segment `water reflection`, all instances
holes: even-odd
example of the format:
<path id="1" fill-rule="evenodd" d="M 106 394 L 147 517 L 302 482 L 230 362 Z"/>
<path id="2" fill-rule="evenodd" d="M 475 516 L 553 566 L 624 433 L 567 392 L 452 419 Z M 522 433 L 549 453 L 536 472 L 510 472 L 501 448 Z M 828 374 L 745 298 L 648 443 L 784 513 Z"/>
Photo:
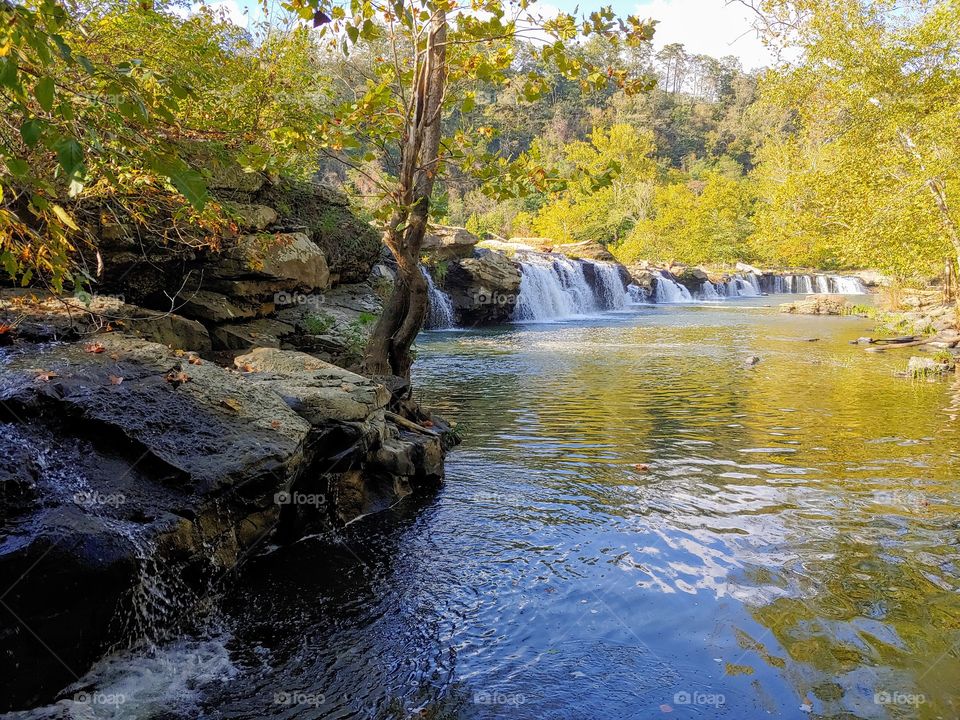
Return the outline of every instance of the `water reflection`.
<path id="1" fill-rule="evenodd" d="M 623 625 L 617 640 L 638 641 L 667 659 L 670 668 L 689 653 L 710 654 L 695 629 L 709 626 L 720 674 L 698 657 L 685 681 L 708 674 L 712 687 L 729 691 L 728 708 L 775 709 L 784 716 L 867 717 L 955 717 L 960 711 L 955 685 L 960 676 L 960 521 L 957 471 L 960 449 L 954 424 L 960 407 L 960 386 L 894 381 L 892 372 L 905 356 L 869 356 L 846 342 L 864 331 L 856 320 L 785 318 L 764 311 L 688 308 L 593 326 L 542 326 L 429 343 L 420 370 L 427 399 L 469 424 L 467 451 L 451 467 L 451 480 L 501 487 L 500 494 L 524 498 L 505 531 L 550 536 L 542 556 L 575 546 L 581 553 L 562 552 L 545 565 L 544 582 L 595 579 L 598 558 L 617 570 L 599 575 L 608 625 Z M 691 617 L 680 638 L 638 631 L 638 616 L 658 612 Z M 513 382 L 484 381 L 488 368 Z M 747 354 L 762 357 L 758 367 L 744 367 Z M 469 382 L 459 380 L 468 364 Z"/>
<path id="2" fill-rule="evenodd" d="M 511 327 L 476 333 L 431 334 L 422 339 L 416 379 L 425 400 L 458 422 L 466 443 L 449 457 L 447 484 L 438 496 L 355 522 L 337 537 L 313 538 L 275 551 L 246 567 L 224 600 L 216 625 L 229 659 L 225 681 L 190 681 L 191 710 L 129 702 L 124 717 L 289 718 L 407 718 L 579 720 L 671 717 L 778 718 L 953 718 L 960 715 L 960 491 L 958 487 L 960 383 L 911 383 L 891 376 L 905 356 L 867 354 L 847 342 L 867 331 L 860 320 L 778 316 L 763 298 L 748 306 L 647 308 L 588 323 Z M 117 680 L 94 676 L 92 687 L 122 687 L 134 698 L 152 671 L 133 658 Z M 168 666 L 181 667 L 192 643 L 171 646 Z"/>

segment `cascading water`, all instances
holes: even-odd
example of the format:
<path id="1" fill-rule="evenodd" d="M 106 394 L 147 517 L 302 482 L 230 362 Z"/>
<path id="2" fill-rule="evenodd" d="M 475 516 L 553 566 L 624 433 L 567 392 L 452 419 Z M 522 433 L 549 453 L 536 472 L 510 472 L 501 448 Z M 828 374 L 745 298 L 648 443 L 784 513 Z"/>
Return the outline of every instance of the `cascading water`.
<path id="1" fill-rule="evenodd" d="M 756 297 L 766 294 L 805 294 L 822 293 L 845 294 L 865 294 L 866 290 L 859 278 L 851 276 L 817 274 L 797 275 L 780 275 L 774 274 L 758 275 L 754 273 L 739 273 L 728 277 L 725 282 L 704 281 L 694 296 L 696 300 L 713 301 L 739 297 Z M 678 300 L 666 300 L 666 302 L 675 302 Z"/>
<path id="2" fill-rule="evenodd" d="M 588 267 L 592 268 L 595 286 L 594 294 L 601 308 L 605 310 L 615 310 L 622 309 L 632 298 L 630 291 L 626 288 L 618 267 L 612 263 L 588 262 Z"/>
<path id="3" fill-rule="evenodd" d="M 657 278 L 654 299 L 656 303 L 670 303 L 691 302 L 693 298 L 689 290 L 678 282 L 668 273 L 662 271 Z"/>
<path id="4" fill-rule="evenodd" d="M 543 253 L 524 253 L 517 257 L 521 267 L 521 284 L 514 315 L 514 321 L 547 321 L 591 314 L 596 312 L 621 309 L 629 303 L 638 302 L 636 293 L 627 289 L 616 264 L 572 259 L 563 256 Z"/>
<path id="5" fill-rule="evenodd" d="M 436 286 L 430 273 L 425 267 L 421 266 L 421 271 L 427 283 L 429 308 L 426 323 L 426 329 L 447 329 L 455 326 L 455 314 L 451 298 Z"/>

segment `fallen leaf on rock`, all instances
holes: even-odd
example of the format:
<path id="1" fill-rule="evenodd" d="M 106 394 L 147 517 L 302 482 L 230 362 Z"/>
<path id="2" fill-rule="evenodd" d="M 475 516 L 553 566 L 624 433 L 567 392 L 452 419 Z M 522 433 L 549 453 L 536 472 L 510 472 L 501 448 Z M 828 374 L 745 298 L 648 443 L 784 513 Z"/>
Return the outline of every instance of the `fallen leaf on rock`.
<path id="1" fill-rule="evenodd" d="M 434 423 L 430 420 L 425 420 L 420 424 L 424 427 L 430 428 L 434 426 Z"/>
<path id="2" fill-rule="evenodd" d="M 648 464 L 639 463 L 633 465 L 633 468 L 639 471 L 645 472 L 649 470 L 650 468 Z"/>
<path id="3" fill-rule="evenodd" d="M 123 382 L 124 378 L 120 376 L 110 375 L 109 379 L 112 385 L 119 385 Z"/>
<path id="4" fill-rule="evenodd" d="M 280 421 L 276 420 L 271 421 L 271 425 L 274 429 L 278 429 L 282 426 L 281 425 Z"/>
<path id="5" fill-rule="evenodd" d="M 43 371 L 38 374 L 35 378 L 36 381 L 43 382 L 49 382 L 51 378 L 58 377 L 58 375 L 56 372 L 48 371 Z"/>
<path id="6" fill-rule="evenodd" d="M 164 376 L 165 381 L 178 386 L 184 383 L 189 382 L 190 378 L 185 372 L 172 370 Z"/>
<path id="7" fill-rule="evenodd" d="M 237 412 L 241 412 L 242 406 L 240 402 L 232 398 L 226 398 L 221 400 L 221 404 L 228 408 Z"/>
<path id="8" fill-rule="evenodd" d="M 193 365 L 202 365 L 203 363 L 202 359 L 194 355 L 189 358 L 188 362 Z"/>
<path id="9" fill-rule="evenodd" d="M 243 372 L 254 372 L 255 368 L 250 365 L 245 363 L 245 364 L 241 365 L 239 369 Z"/>
<path id="10" fill-rule="evenodd" d="M 103 344 L 99 342 L 87 343 L 83 348 L 85 352 L 97 354 L 105 352 L 105 348 Z"/>

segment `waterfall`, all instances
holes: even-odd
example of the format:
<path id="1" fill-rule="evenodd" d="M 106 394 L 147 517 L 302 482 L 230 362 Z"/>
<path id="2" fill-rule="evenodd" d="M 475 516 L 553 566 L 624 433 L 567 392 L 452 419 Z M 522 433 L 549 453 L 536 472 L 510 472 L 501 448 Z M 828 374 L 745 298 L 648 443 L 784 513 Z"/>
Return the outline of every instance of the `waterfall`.
<path id="1" fill-rule="evenodd" d="M 702 283 L 699 293 L 699 298 L 708 301 L 721 299 L 725 296 L 718 291 L 717 286 L 708 280 Z"/>
<path id="2" fill-rule="evenodd" d="M 798 294 L 848 294 L 853 295 L 866 294 L 866 289 L 860 279 L 854 276 L 817 274 L 774 276 L 773 293 Z"/>
<path id="3" fill-rule="evenodd" d="M 594 293 L 601 310 L 616 310 L 621 309 L 631 300 L 631 296 L 625 285 L 619 268 L 616 264 L 588 261 L 588 266 L 592 270 L 594 281 Z"/>
<path id="4" fill-rule="evenodd" d="M 541 321 L 561 319 L 591 314 L 596 312 L 621 309 L 629 303 L 637 302 L 639 288 L 630 291 L 626 286 L 618 266 L 612 263 L 571 259 L 564 256 L 544 253 L 527 252 L 517 255 L 521 268 L 520 290 L 513 316 L 515 321 Z"/>
<path id="5" fill-rule="evenodd" d="M 693 298 L 690 292 L 687 288 L 675 281 L 673 277 L 665 271 L 661 271 L 656 281 L 655 298 L 655 303 L 670 303 L 691 302 Z"/>
<path id="6" fill-rule="evenodd" d="M 644 288 L 634 284 L 628 284 L 626 288 L 628 297 L 628 304 L 647 304 L 651 302 L 650 293 Z"/>
<path id="7" fill-rule="evenodd" d="M 851 276 L 834 276 L 837 294 L 866 294 L 866 290 L 860 278 Z"/>
<path id="8" fill-rule="evenodd" d="M 866 294 L 867 290 L 860 279 L 854 276 L 816 274 L 794 275 L 742 273 L 726 276 L 726 279 L 715 283 L 709 280 L 702 282 L 700 288 L 694 294 L 695 300 L 712 301 L 742 297 L 757 297 L 766 294 L 804 294 L 823 293 L 846 294 Z M 656 302 L 681 302 L 687 300 L 678 295 L 672 285 L 676 284 L 675 279 L 669 273 L 661 272 L 666 284 L 662 291 L 656 296 Z"/>
<path id="9" fill-rule="evenodd" d="M 429 309 L 426 324 L 426 329 L 447 329 L 455 326 L 455 314 L 451 298 L 436 286 L 430 273 L 425 267 L 419 266 L 427 284 Z"/>

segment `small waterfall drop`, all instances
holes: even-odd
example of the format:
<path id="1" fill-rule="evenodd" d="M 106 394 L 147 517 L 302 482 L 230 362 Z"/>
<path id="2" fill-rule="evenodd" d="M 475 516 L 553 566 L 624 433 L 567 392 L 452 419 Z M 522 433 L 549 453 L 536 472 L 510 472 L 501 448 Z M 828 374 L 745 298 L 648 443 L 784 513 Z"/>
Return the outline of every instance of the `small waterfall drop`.
<path id="1" fill-rule="evenodd" d="M 526 252 L 516 256 L 521 268 L 521 283 L 513 320 L 523 322 L 549 321 L 592 314 L 597 312 L 622 309 L 629 303 L 637 302 L 637 294 L 626 287 L 619 268 L 616 264 L 596 261 L 576 260 L 560 255 Z"/>
<path id="2" fill-rule="evenodd" d="M 692 302 L 693 298 L 689 290 L 684 286 L 679 283 L 667 272 L 661 271 L 656 281 L 655 298 L 655 303 L 673 303 Z"/>
<path id="3" fill-rule="evenodd" d="M 425 267 L 421 266 L 421 271 L 427 283 L 429 308 L 426 323 L 426 329 L 447 329 L 455 327 L 455 314 L 451 298 L 436 286 L 430 273 Z"/>

